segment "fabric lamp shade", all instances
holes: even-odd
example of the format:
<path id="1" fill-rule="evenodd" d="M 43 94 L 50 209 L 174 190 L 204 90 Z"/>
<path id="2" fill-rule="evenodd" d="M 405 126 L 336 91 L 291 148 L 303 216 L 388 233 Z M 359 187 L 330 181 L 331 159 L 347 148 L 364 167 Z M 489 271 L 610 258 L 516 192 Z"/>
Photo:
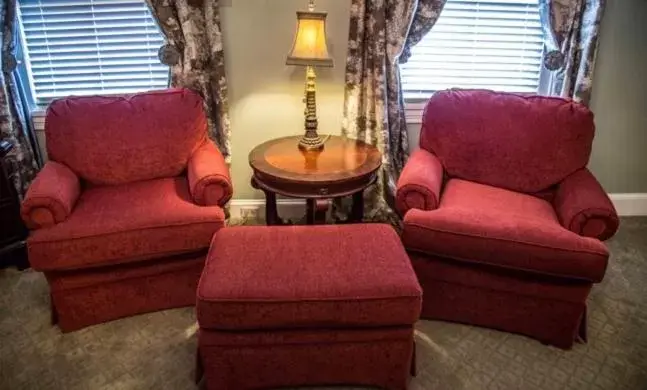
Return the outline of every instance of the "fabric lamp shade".
<path id="1" fill-rule="evenodd" d="M 327 13 L 323 12 L 303 12 L 299 11 L 297 14 L 297 30 L 292 49 L 287 58 L 286 65 L 293 65 L 314 66 L 333 67 L 333 60 L 329 56 L 326 37 L 326 29 L 325 25 Z"/>

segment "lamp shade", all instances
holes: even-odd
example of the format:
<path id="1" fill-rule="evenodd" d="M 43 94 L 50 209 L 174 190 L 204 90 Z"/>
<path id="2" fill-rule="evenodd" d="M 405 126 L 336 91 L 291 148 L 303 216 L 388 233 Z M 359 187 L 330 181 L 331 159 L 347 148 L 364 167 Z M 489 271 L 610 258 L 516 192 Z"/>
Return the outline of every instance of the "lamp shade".
<path id="1" fill-rule="evenodd" d="M 297 30 L 292 49 L 287 58 L 286 65 L 293 65 L 318 66 L 333 67 L 333 60 L 329 56 L 326 37 L 326 29 L 325 25 L 327 13 L 323 12 L 301 12 L 300 10 L 297 14 Z"/>

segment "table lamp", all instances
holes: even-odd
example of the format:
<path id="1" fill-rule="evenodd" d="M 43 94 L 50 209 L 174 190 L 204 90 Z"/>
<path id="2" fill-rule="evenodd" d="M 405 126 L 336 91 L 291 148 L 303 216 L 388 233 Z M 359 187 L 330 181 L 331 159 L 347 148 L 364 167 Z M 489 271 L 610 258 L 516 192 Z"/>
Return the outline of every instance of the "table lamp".
<path id="1" fill-rule="evenodd" d="M 303 150 L 321 150 L 324 146 L 325 140 L 317 134 L 318 124 L 316 108 L 316 79 L 315 66 L 332 67 L 333 61 L 328 52 L 326 37 L 326 29 L 325 25 L 327 12 L 314 12 L 315 7 L 314 0 L 310 0 L 307 12 L 297 11 L 297 29 L 292 49 L 287 57 L 286 64 L 306 66 L 306 80 L 304 101 L 306 105 L 305 114 L 305 133 L 299 142 L 299 148 Z"/>

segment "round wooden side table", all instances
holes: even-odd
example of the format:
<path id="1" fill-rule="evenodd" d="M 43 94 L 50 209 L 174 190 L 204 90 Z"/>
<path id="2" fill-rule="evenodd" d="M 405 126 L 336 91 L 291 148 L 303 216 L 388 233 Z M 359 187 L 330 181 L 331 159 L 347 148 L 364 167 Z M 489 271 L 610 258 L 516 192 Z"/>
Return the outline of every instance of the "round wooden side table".
<path id="1" fill-rule="evenodd" d="M 378 170 L 381 164 L 381 155 L 377 148 L 361 141 L 339 136 L 330 136 L 322 150 L 314 151 L 305 151 L 298 148 L 299 136 L 291 136 L 268 141 L 254 148 L 249 155 L 249 163 L 253 170 L 252 186 L 263 191 L 266 198 L 266 224 L 271 225 L 283 224 L 277 213 L 276 194 L 306 200 L 306 220 L 308 224 L 323 222 L 330 199 L 352 195 L 353 203 L 349 222 L 360 222 L 363 218 L 363 191 L 376 181 Z"/>

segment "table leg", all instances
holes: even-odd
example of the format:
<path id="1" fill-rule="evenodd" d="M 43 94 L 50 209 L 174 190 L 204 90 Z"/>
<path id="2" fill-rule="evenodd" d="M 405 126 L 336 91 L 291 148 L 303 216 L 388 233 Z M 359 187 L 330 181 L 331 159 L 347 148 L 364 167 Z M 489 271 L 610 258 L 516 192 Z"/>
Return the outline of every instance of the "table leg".
<path id="1" fill-rule="evenodd" d="M 306 199 L 306 224 L 311 225 L 315 224 L 316 203 L 316 199 Z"/>
<path id="2" fill-rule="evenodd" d="M 316 224 L 326 224 L 326 215 L 330 207 L 331 203 L 331 199 L 319 199 L 315 201 L 315 211 L 314 218 Z"/>
<path id="3" fill-rule="evenodd" d="M 266 199 L 266 206 L 265 211 L 266 225 L 270 226 L 275 225 L 281 225 L 282 221 L 278 214 L 277 207 L 276 194 L 268 191 L 264 191 Z"/>
<path id="4" fill-rule="evenodd" d="M 364 205 L 363 190 L 352 195 L 352 206 L 350 218 L 350 222 L 358 223 L 363 221 L 364 215 Z"/>
<path id="5" fill-rule="evenodd" d="M 265 216 L 266 221 L 266 225 L 270 226 L 273 225 L 282 225 L 283 223 L 278 214 L 276 196 L 276 194 L 270 191 L 268 191 L 259 186 L 254 176 L 252 176 L 251 182 L 251 186 L 256 189 L 260 189 L 264 194 L 266 199 Z"/>

